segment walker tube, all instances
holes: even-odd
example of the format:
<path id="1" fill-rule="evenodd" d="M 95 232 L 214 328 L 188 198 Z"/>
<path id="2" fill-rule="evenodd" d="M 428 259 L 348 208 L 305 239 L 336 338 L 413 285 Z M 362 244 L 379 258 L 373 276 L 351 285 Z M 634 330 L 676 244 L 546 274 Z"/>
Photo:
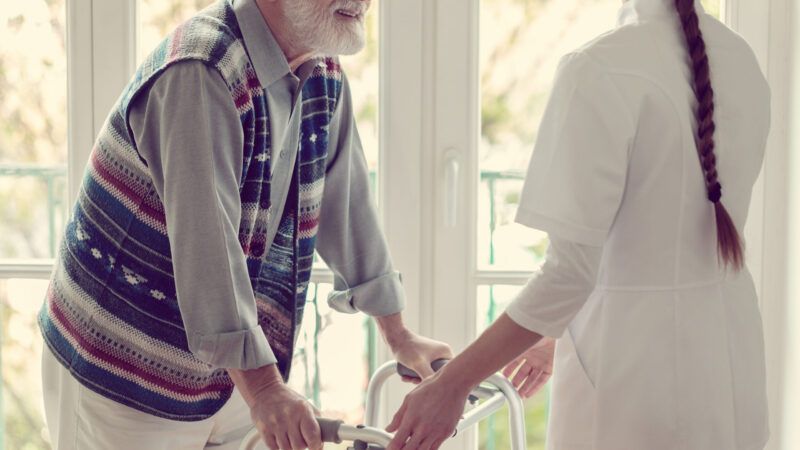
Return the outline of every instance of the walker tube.
<path id="1" fill-rule="evenodd" d="M 369 427 L 376 427 L 378 424 L 378 418 L 380 403 L 381 392 L 383 387 L 387 380 L 391 378 L 396 373 L 397 367 L 397 362 L 390 361 L 384 364 L 376 370 L 369 382 L 366 398 L 365 425 Z"/>
<path id="2" fill-rule="evenodd" d="M 381 429 L 370 427 L 357 427 L 346 425 L 342 425 L 338 432 L 338 436 L 345 441 L 361 441 L 370 444 L 376 444 L 383 447 L 388 446 L 393 436 L 387 432 Z"/>
<path id="3" fill-rule="evenodd" d="M 481 400 L 486 400 L 491 398 L 497 393 L 497 389 L 485 387 L 480 385 L 471 391 L 471 396 Z"/>
<path id="4" fill-rule="evenodd" d="M 511 439 L 511 448 L 514 450 L 522 450 L 526 449 L 525 417 L 522 399 L 510 380 L 499 374 L 495 374 L 487 379 L 487 382 L 497 387 L 504 395 L 509 406 L 509 419 Z"/>
<path id="5" fill-rule="evenodd" d="M 260 434 L 257 429 L 253 428 L 255 429 L 250 430 L 242 442 L 241 447 L 240 445 L 240 450 L 250 450 L 254 449 L 256 445 L 257 445 L 261 438 Z"/>
<path id="6" fill-rule="evenodd" d="M 478 406 L 466 413 L 458 423 L 457 428 L 457 432 L 460 432 L 474 425 L 484 419 L 490 416 L 500 409 L 505 403 L 506 399 L 502 392 L 497 391 L 490 399 L 486 400 Z"/>

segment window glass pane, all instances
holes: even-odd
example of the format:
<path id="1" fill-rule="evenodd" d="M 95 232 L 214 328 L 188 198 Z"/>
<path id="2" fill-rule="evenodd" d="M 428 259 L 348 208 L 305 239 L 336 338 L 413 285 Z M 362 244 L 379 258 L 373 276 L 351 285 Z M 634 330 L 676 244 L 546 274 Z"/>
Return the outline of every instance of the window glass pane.
<path id="1" fill-rule="evenodd" d="M 6 43 L 0 47 L 0 161 L 0 259 L 19 258 L 47 258 L 53 256 L 67 212 L 66 200 L 67 118 L 66 87 L 66 25 L 65 0 L 30 0 L 18 2 L 3 2 L 0 8 L 0 42 Z"/>
<path id="2" fill-rule="evenodd" d="M 481 103 L 480 180 L 478 193 L 477 262 L 479 268 L 528 270 L 541 262 L 546 236 L 513 222 L 524 177 L 557 64 L 561 56 L 615 26 L 620 0 L 586 0 L 565 2 L 554 0 L 527 1 L 513 0 L 482 0 L 480 8 L 480 65 Z M 709 14 L 719 17 L 722 0 L 702 0 Z"/>
<path id="3" fill-rule="evenodd" d="M 350 84 L 353 102 L 353 109 L 359 133 L 370 172 L 371 187 L 377 200 L 378 181 L 377 177 L 379 164 L 379 59 L 379 15 L 380 1 L 374 1 L 366 18 L 367 42 L 365 49 L 355 55 L 341 57 L 341 62 Z"/>
<path id="4" fill-rule="evenodd" d="M 196 12 L 213 3 L 215 0 L 138 0 L 137 9 L 137 61 L 141 62 L 159 43 L 169 33 L 178 25 L 190 17 Z"/>
<path id="5" fill-rule="evenodd" d="M 484 285 L 477 288 L 478 307 L 477 312 L 477 327 L 479 334 L 502 313 L 522 286 L 508 285 Z M 526 418 L 527 450 L 544 450 L 549 394 L 549 383 L 539 393 L 524 401 Z M 510 448 L 508 417 L 508 408 L 505 407 L 492 417 L 481 422 L 479 430 L 479 450 L 501 450 Z"/>
<path id="6" fill-rule="evenodd" d="M 46 280 L 0 279 L 0 364 L 2 368 L 2 388 L 0 392 L 0 425 L 3 429 L 4 445 L 0 447 L 7 449 L 42 450 L 50 448 L 49 441 L 45 428 L 41 379 L 41 357 L 44 345 L 37 326 L 36 316 L 42 304 L 48 284 Z"/>
<path id="7" fill-rule="evenodd" d="M 719 19 L 721 16 L 721 8 L 724 0 L 702 0 L 702 4 L 705 9 L 707 13 Z"/>
<path id="8" fill-rule="evenodd" d="M 349 82 L 353 104 L 353 110 L 359 134 L 369 169 L 370 185 L 374 197 L 377 202 L 379 185 L 378 179 L 380 154 L 379 149 L 379 49 L 379 1 L 373 1 L 372 5 L 366 18 L 367 43 L 365 48 L 357 54 L 340 57 L 341 64 Z M 315 260 L 315 267 L 323 268 L 327 266 L 318 256 Z"/>
<path id="9" fill-rule="evenodd" d="M 613 27 L 620 4 L 619 0 L 589 0 L 566 2 L 554 0 L 530 1 L 508 0 L 482 0 L 480 8 L 480 57 L 481 115 L 480 168 L 477 265 L 481 268 L 529 270 L 541 262 L 546 236 L 514 223 L 514 218 L 524 177 L 557 64 L 561 56 Z"/>
<path id="10" fill-rule="evenodd" d="M 364 403 L 370 368 L 375 350 L 371 343 L 369 325 L 370 318 L 362 314 L 350 315 L 342 314 L 332 310 L 328 307 L 326 299 L 333 287 L 329 283 L 310 284 L 302 328 L 300 332 L 289 385 L 312 400 L 320 409 L 323 416 L 343 420 L 349 424 L 363 423 Z"/>

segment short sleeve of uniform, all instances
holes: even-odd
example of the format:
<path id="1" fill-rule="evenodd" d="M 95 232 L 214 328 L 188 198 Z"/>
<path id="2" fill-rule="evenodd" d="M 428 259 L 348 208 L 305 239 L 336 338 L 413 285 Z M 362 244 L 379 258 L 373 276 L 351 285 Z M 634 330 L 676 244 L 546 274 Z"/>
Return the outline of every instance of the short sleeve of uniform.
<path id="1" fill-rule="evenodd" d="M 580 244 L 602 246 L 617 213 L 625 187 L 629 150 L 635 132 L 632 116 L 611 76 L 586 54 L 574 53 L 563 58 L 559 66 L 554 85 L 541 125 L 520 201 L 516 219 L 519 223 Z"/>

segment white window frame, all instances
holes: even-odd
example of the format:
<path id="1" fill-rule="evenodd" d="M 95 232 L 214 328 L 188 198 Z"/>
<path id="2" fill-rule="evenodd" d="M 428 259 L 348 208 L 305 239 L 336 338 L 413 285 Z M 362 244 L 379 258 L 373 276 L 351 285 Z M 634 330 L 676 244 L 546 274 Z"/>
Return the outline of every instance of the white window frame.
<path id="1" fill-rule="evenodd" d="M 108 112 L 132 73 L 135 61 L 132 57 L 134 47 L 135 2 L 124 0 L 66 0 L 67 38 L 67 88 L 68 144 L 67 170 L 68 204 L 72 205 L 77 196 L 84 169 L 97 134 Z M 5 262 L 0 265 L 0 279 L 15 278 L 48 279 L 53 268 L 53 259 Z"/>

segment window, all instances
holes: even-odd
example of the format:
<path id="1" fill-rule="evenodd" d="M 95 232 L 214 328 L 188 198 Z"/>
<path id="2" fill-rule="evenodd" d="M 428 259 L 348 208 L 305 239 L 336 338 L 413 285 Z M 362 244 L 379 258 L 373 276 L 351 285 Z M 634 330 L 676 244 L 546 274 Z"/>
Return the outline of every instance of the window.
<path id="1" fill-rule="evenodd" d="M 0 442 L 0 448 L 13 449 L 44 449 L 49 448 L 45 427 L 41 385 L 41 353 L 44 345 L 36 323 L 36 316 L 47 288 L 47 280 L 12 279 L 0 279 L 0 330 L 2 374 L 2 413 L 4 434 L 5 442 Z"/>
<path id="2" fill-rule="evenodd" d="M 65 193 L 67 148 L 67 110 L 66 21 L 64 0 L 38 1 L 16 2 L 5 5 L 0 10 L 0 41 L 7 43 L 24 41 L 25 45 L 4 45 L 0 50 L 0 95 L 3 99 L 0 110 L 0 204 L 4 205 L 0 213 L 0 259 L 45 259 L 54 257 L 57 243 L 57 232 L 63 226 L 67 209 Z"/>
<path id="3" fill-rule="evenodd" d="M 0 448 L 38 449 L 48 448 L 44 427 L 39 360 L 43 345 L 36 324 L 36 315 L 44 297 L 46 282 L 35 278 L 49 272 L 49 262 L 56 253 L 59 233 L 67 218 L 67 72 L 66 13 L 64 0 L 35 0 L 26 2 L 9 2 L 0 7 L 0 42 L 25 44 L 0 46 L 0 145 L 0 292 L 0 364 L 2 368 L 2 385 L 0 389 Z"/>
<path id="4" fill-rule="evenodd" d="M 480 73 L 480 140 L 478 148 L 479 179 L 478 184 L 475 269 L 478 274 L 502 275 L 514 284 L 484 284 L 477 280 L 477 329 L 481 330 L 499 316 L 527 278 L 526 273 L 536 269 L 544 260 L 547 244 L 547 234 L 514 223 L 514 219 L 523 182 L 557 64 L 561 56 L 613 27 L 620 4 L 619 0 L 604 0 L 589 2 L 562 2 L 558 1 L 522 2 L 511 0 L 483 0 L 480 4 Z M 529 449 L 544 449 L 547 413 L 547 389 L 526 402 Z M 479 441 L 482 449 L 508 448 L 505 411 L 497 417 L 482 424 Z"/>
<path id="5" fill-rule="evenodd" d="M 558 57 L 613 26 L 620 0 L 405 0 L 401 2 L 374 2 L 368 20 L 369 42 L 365 51 L 342 60 L 351 84 L 359 129 L 396 266 L 402 271 L 410 300 L 404 317 L 409 326 L 461 349 L 500 314 L 545 255 L 547 236 L 513 223 L 521 187 Z M 173 27 L 214 0 L 140 0 L 136 1 L 30 0 L 26 2 L 5 2 L 0 8 L 0 42 L 24 42 L 0 47 L 0 276 L 0 361 L 3 384 L 0 393 L 0 448 L 49 449 L 42 415 L 38 356 L 42 350 L 34 318 L 44 296 L 52 260 L 91 146 L 103 120 L 137 64 Z M 332 312 L 324 301 L 333 284 L 330 271 L 319 263 L 312 279 L 291 384 L 321 406 L 325 415 L 360 423 L 368 374 L 386 354 L 369 319 Z M 448 449 L 477 448 L 488 450 L 508 448 L 505 412 L 482 424 L 479 433 L 463 433 Z M 543 449 L 548 397 L 547 390 L 526 403 L 529 449 Z M 738 29 L 757 30 L 744 12 L 742 1 L 702 0 L 709 14 L 732 18 Z M 401 397 L 401 389 L 392 388 L 383 417 L 390 418 Z M 755 47 L 761 56 L 767 48 Z"/>

